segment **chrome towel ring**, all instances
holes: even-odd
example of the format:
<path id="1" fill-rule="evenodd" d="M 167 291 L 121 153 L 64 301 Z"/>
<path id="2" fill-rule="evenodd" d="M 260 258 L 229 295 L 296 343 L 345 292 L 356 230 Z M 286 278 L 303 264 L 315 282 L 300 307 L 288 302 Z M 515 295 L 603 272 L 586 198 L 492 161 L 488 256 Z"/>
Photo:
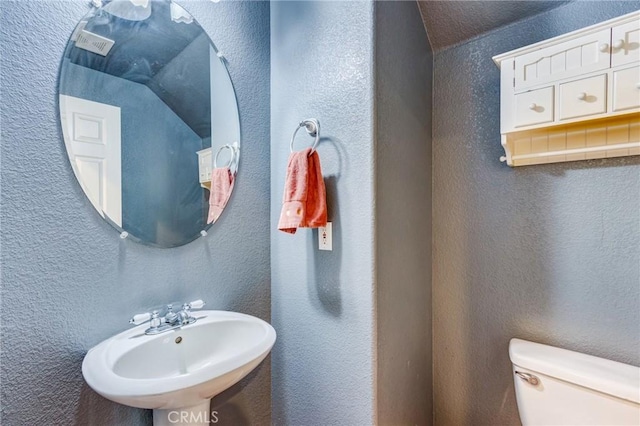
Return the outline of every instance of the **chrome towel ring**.
<path id="1" fill-rule="evenodd" d="M 218 158 L 221 152 L 225 149 L 229 149 L 231 152 L 230 157 L 227 164 L 223 167 L 230 167 L 233 163 L 235 159 L 236 151 L 236 150 L 232 145 L 226 144 L 220 147 L 216 153 L 213 164 L 214 168 L 218 168 L 217 161 L 218 163 Z"/>
<path id="2" fill-rule="evenodd" d="M 294 152 L 293 146 L 296 135 L 299 129 L 304 127 L 309 135 L 315 138 L 313 145 L 312 144 L 310 155 L 315 151 L 320 138 L 320 127 L 319 122 L 316 118 L 312 118 L 301 121 L 298 126 L 295 130 L 291 139 L 290 146 L 290 152 Z"/>

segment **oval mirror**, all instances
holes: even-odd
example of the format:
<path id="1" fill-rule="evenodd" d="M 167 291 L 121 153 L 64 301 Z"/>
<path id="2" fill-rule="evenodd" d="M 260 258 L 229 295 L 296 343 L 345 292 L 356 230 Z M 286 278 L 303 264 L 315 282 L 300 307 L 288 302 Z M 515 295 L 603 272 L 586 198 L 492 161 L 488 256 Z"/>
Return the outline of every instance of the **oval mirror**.
<path id="1" fill-rule="evenodd" d="M 222 56 L 201 27 L 185 9 L 170 0 L 112 0 L 91 11 L 76 27 L 68 43 L 62 60 L 59 82 L 59 102 L 62 131 L 70 163 L 85 194 L 97 211 L 124 236 L 157 247 L 173 247 L 185 244 L 201 236 L 218 219 L 229 199 L 238 168 L 240 149 L 240 129 L 238 109 L 234 90 Z"/>

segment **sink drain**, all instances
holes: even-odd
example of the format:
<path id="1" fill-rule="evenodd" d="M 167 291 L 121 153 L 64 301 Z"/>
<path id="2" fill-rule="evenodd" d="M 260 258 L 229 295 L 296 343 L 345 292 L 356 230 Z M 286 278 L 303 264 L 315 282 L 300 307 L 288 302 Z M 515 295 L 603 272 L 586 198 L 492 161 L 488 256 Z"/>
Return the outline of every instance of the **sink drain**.
<path id="1" fill-rule="evenodd" d="M 175 341 L 176 344 L 180 344 L 182 341 L 182 336 L 181 338 L 180 336 L 176 338 Z"/>

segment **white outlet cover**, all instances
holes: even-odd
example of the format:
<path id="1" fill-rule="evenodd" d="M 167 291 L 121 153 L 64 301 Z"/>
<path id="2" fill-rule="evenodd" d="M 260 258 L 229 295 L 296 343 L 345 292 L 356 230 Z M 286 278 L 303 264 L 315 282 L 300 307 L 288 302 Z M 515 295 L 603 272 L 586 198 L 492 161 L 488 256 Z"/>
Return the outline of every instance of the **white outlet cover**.
<path id="1" fill-rule="evenodd" d="M 325 227 L 318 227 L 319 246 L 319 250 L 323 250 L 332 251 L 332 223 L 328 221 Z"/>

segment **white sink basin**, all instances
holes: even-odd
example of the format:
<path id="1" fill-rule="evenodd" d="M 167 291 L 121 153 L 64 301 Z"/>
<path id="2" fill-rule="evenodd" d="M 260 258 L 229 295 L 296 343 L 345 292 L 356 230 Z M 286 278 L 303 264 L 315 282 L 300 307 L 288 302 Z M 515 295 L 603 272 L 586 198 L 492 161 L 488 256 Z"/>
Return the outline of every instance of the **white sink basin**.
<path id="1" fill-rule="evenodd" d="M 89 386 L 105 398 L 132 407 L 154 409 L 154 424 L 179 424 L 177 415 L 170 416 L 170 411 L 183 410 L 206 413 L 196 415 L 205 421 L 209 414 L 209 400 L 242 379 L 266 357 L 275 342 L 276 334 L 272 326 L 266 322 L 253 316 L 233 312 L 219 311 L 198 311 L 193 313 L 198 322 L 182 328 L 151 336 L 143 334 L 148 324 L 137 326 L 106 340 L 89 350 L 82 363 L 82 373 Z M 199 422 L 191 415 L 192 424 L 208 424 L 204 421 Z"/>

